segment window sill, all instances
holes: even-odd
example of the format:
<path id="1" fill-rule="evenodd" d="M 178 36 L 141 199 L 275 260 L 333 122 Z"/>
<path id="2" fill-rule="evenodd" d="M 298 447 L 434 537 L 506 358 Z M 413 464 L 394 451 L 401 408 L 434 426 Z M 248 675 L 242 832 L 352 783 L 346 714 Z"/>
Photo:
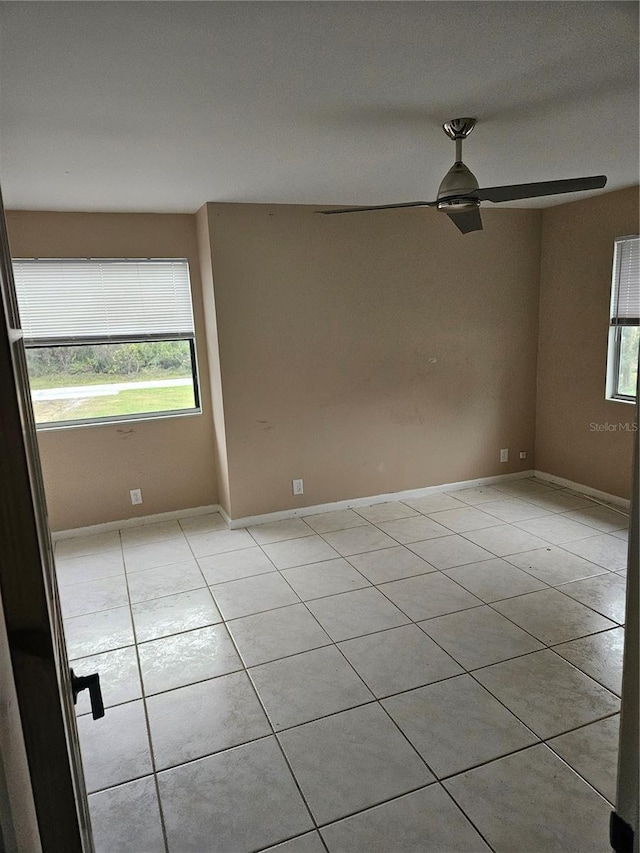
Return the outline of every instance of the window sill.
<path id="1" fill-rule="evenodd" d="M 197 416 L 202 414 L 202 408 L 196 408 L 183 411 L 151 413 L 136 415 L 130 415 L 120 418 L 115 418 L 95 420 L 71 421 L 36 424 L 36 432 L 55 432 L 83 428 L 106 427 L 117 427 L 122 425 L 137 424 L 143 422 L 163 420 L 170 420 Z"/>
<path id="2" fill-rule="evenodd" d="M 614 397 L 606 396 L 605 399 L 608 402 L 620 403 L 635 406 L 636 404 L 636 399 L 630 399 Z"/>

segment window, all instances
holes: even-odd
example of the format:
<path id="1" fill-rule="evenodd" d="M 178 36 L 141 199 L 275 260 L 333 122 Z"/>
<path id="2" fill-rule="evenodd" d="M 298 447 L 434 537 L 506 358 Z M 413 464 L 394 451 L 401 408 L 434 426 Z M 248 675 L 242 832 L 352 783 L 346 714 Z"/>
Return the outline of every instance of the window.
<path id="1" fill-rule="evenodd" d="M 615 241 L 612 282 L 611 305 L 606 397 L 613 400 L 635 402 L 636 396 L 640 335 L 640 237 L 623 237 Z"/>
<path id="2" fill-rule="evenodd" d="M 195 338 L 188 263 L 183 259 L 99 260 L 34 260 L 14 260 L 14 276 L 23 332 L 34 411 L 38 426 L 65 426 L 200 412 L 196 364 Z"/>

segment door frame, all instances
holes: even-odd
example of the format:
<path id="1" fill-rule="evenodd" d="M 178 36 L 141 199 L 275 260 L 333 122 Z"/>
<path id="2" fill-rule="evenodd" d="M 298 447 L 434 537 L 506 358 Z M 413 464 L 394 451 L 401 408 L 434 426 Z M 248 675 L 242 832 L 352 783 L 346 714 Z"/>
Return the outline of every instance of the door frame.
<path id="1" fill-rule="evenodd" d="M 0 195 L 0 284 L 4 315 L 0 324 L 0 478 L 0 598 L 6 630 L 6 641 L 10 659 L 31 791 L 9 791 L 7 801 L 21 802 L 29 812 L 28 801 L 32 799 L 42 853 L 93 853 L 87 798 L 79 750 L 49 526 L 32 409 L 2 201 Z"/>
<path id="2" fill-rule="evenodd" d="M 631 492 L 625 616 L 625 636 L 623 661 L 617 777 L 616 808 L 611 814 L 610 827 L 610 843 L 616 853 L 639 853 L 640 849 L 640 619 L 640 375 L 639 371 L 636 393 L 636 410 L 633 469 Z"/>

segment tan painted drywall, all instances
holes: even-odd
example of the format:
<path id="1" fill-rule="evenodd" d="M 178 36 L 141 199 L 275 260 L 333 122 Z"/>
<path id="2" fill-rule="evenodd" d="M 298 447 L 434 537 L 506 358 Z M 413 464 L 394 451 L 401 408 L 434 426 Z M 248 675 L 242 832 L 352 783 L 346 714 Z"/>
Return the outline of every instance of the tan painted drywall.
<path id="1" fill-rule="evenodd" d="M 207 207 L 205 204 L 196 215 L 196 225 L 202 286 L 202 292 L 206 333 L 214 429 L 212 438 L 219 498 L 219 503 L 226 513 L 231 517 L 230 490 L 223 394 L 220 364 L 218 330 L 215 299 L 211 248 Z"/>
<path id="2" fill-rule="evenodd" d="M 186 257 L 189 261 L 192 286 L 203 413 L 199 415 L 38 432 L 51 529 L 59 530 L 218 503 L 212 446 L 213 425 L 195 218 L 189 215 L 72 213 L 8 211 L 7 223 L 13 257 Z M 130 504 L 129 490 L 133 488 L 142 488 L 144 503 L 135 507 Z"/>
<path id="3" fill-rule="evenodd" d="M 638 191 L 635 187 L 543 210 L 537 391 L 536 468 L 623 497 L 628 497 L 630 488 L 633 435 L 618 426 L 634 424 L 636 410 L 629 404 L 605 400 L 605 387 L 613 241 L 617 237 L 638 233 Z M 615 429 L 596 430 L 592 425 L 611 424 Z"/>
<path id="4" fill-rule="evenodd" d="M 444 217 L 430 210 L 375 213 L 370 216 L 320 217 L 307 206 L 209 204 L 195 216 L 9 212 L 8 221 L 14 256 L 188 256 L 191 266 L 204 414 L 200 416 L 39 433 L 52 528 L 62 529 L 218 502 L 217 469 L 221 504 L 235 517 L 521 470 L 533 466 L 536 352 L 538 356 L 536 468 L 626 496 L 631 442 L 628 433 L 594 433 L 588 429 L 590 422 L 632 422 L 630 406 L 603 401 L 612 240 L 616 236 L 637 231 L 637 190 L 631 189 L 540 211 L 485 210 L 485 232 L 461 237 Z M 139 508 L 130 507 L 128 490 L 141 486 L 146 502 Z M 296 499 L 290 494 L 292 477 L 305 478 L 305 495 Z M 510 447 L 510 464 L 497 462 L 500 447 Z M 542 270 L 539 340 L 538 336 L 538 277 Z M 215 425 L 211 413 L 211 393 L 216 401 Z M 529 459 L 520 462 L 518 450 L 528 450 Z"/>
<path id="5" fill-rule="evenodd" d="M 487 210 L 484 232 L 461 236 L 445 216 L 431 210 L 392 211 L 324 218 L 307 206 L 230 204 L 208 204 L 233 518 L 521 470 L 531 466 L 534 437 L 540 222 L 540 211 Z M 291 493 L 291 479 L 304 477 L 305 495 L 294 499 Z M 501 465 L 498 450 L 509 447 L 512 461 Z M 530 458 L 520 461 L 519 450 L 527 450 Z"/>

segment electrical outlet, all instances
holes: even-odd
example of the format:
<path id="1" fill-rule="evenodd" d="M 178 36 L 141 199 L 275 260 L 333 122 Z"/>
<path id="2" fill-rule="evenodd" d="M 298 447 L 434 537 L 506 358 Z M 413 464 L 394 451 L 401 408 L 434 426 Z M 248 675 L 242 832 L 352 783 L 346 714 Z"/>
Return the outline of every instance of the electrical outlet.
<path id="1" fill-rule="evenodd" d="M 302 495 L 304 490 L 303 483 L 303 479 L 293 479 L 292 482 L 292 489 L 293 495 Z"/>
<path id="2" fill-rule="evenodd" d="M 508 448 L 505 448 L 500 450 L 500 462 L 503 463 L 508 462 L 509 457 L 509 453 Z"/>
<path id="3" fill-rule="evenodd" d="M 134 489 L 130 491 L 131 504 L 135 505 L 142 504 L 143 502 L 141 489 Z"/>
<path id="4" fill-rule="evenodd" d="M 520 459 L 526 459 L 527 457 L 527 452 L 525 451 L 520 451 L 519 456 Z"/>

